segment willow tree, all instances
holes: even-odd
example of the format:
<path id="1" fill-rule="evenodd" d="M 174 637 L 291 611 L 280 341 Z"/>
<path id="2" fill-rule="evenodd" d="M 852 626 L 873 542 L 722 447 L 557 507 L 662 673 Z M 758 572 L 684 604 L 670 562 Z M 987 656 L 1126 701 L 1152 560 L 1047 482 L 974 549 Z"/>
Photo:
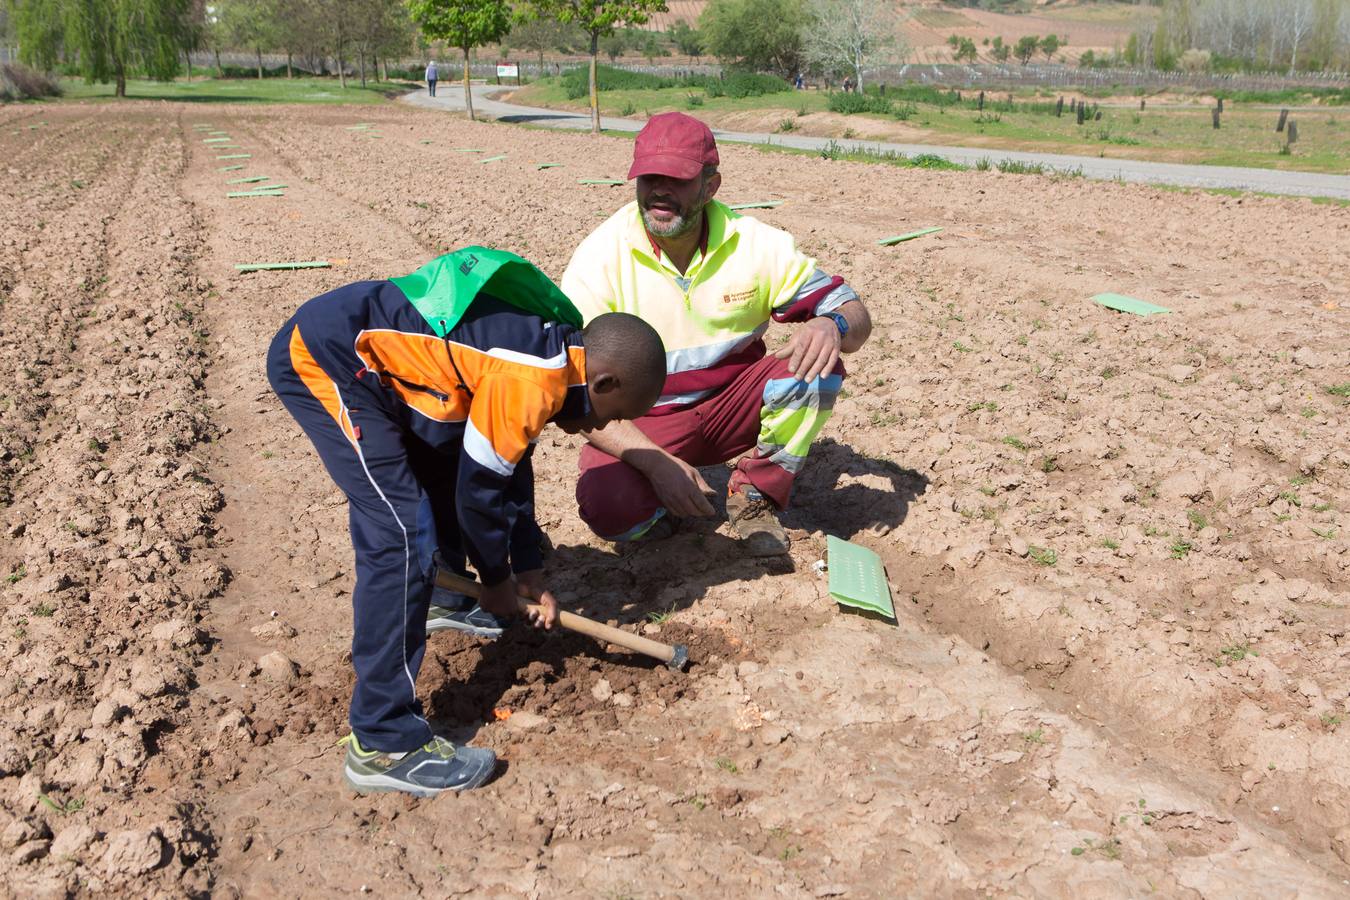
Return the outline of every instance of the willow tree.
<path id="1" fill-rule="evenodd" d="M 74 65 L 89 84 L 114 82 L 116 97 L 125 97 L 128 71 L 139 71 L 153 79 L 170 80 L 179 72 L 179 53 L 191 29 L 192 0 L 12 0 L 12 11 L 24 62 L 49 72 L 61 60 Z"/>
<path id="2" fill-rule="evenodd" d="M 597 78 L 597 64 L 600 39 L 613 33 L 619 25 L 634 26 L 646 23 L 651 13 L 668 11 L 664 0 L 529 0 L 541 16 L 555 19 L 564 24 L 575 26 L 589 36 L 589 90 L 593 134 L 600 131 Z"/>
<path id="3" fill-rule="evenodd" d="M 500 42 L 510 30 L 511 12 L 505 0 L 409 0 L 408 6 L 414 21 L 429 41 L 442 41 L 463 51 L 463 81 L 466 106 L 470 119 L 474 119 L 470 79 L 470 52 L 477 47 Z"/>

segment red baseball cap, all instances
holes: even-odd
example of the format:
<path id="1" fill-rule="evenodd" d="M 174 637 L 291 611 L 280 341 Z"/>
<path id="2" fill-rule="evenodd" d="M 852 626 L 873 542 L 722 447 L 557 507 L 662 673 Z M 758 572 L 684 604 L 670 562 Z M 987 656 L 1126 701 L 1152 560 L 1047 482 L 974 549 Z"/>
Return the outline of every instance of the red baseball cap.
<path id="1" fill-rule="evenodd" d="M 627 177 L 632 179 L 642 175 L 661 175 L 684 180 L 698 176 L 706 165 L 718 165 L 719 158 L 714 137 L 708 126 L 699 120 L 679 112 L 669 112 L 653 116 L 638 134 L 634 149 L 634 160 Z"/>

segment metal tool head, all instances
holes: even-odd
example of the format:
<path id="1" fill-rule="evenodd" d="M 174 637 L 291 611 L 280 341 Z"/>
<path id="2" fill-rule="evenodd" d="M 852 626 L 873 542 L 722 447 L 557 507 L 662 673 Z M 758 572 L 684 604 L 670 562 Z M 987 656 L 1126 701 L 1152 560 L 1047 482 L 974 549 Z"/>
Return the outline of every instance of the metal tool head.
<path id="1" fill-rule="evenodd" d="M 687 669 L 689 662 L 688 651 L 686 645 L 673 645 L 673 654 L 667 665 L 671 670 L 683 672 Z"/>

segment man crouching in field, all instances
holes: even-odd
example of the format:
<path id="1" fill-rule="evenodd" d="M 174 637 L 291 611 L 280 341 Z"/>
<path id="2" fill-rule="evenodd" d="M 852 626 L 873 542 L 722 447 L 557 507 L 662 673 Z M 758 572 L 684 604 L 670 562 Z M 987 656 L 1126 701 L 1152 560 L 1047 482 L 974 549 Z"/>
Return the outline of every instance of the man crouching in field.
<path id="1" fill-rule="evenodd" d="M 464 575 L 466 554 L 482 581 L 481 610 L 438 610 L 438 616 L 515 616 L 518 596 L 536 601 L 543 610 L 530 615 L 536 627 L 553 628 L 558 608 L 542 577 L 541 532 L 535 520 L 531 456 L 535 439 L 550 421 L 571 433 L 641 416 L 653 406 L 665 377 L 664 348 L 655 330 L 634 315 L 597 316 L 582 329 L 580 314 L 551 282 L 530 263 L 507 252 L 471 247 L 438 258 L 411 275 L 344 286 L 304 303 L 273 340 L 267 360 L 269 383 L 312 442 L 330 476 L 347 496 L 355 561 L 353 664 L 357 679 L 351 703 L 344 778 L 357 791 L 404 791 L 422 796 L 477 787 L 490 779 L 497 758 L 491 750 L 457 745 L 432 733 L 414 689 L 428 631 L 443 625 L 427 620 L 437 560 Z"/>
<path id="2" fill-rule="evenodd" d="M 563 275 L 562 288 L 588 319 L 617 310 L 639 316 L 656 328 L 666 346 L 668 373 L 663 393 L 649 416 L 588 432 L 577 490 L 581 516 L 598 535 L 615 541 L 648 540 L 672 533 L 672 516 L 712 516 L 708 487 L 695 468 L 739 458 L 730 479 L 726 511 L 749 556 L 786 554 L 789 540 L 776 515 L 788 503 L 794 480 L 803 469 L 810 446 L 831 413 L 844 376 L 839 354 L 858 351 L 872 330 L 867 309 L 841 277 L 828 275 L 796 247 L 790 234 L 733 211 L 713 198 L 720 186 L 719 157 L 712 132 L 702 122 L 678 112 L 653 116 L 636 139 L 630 177 L 636 179 L 636 201 L 620 209 L 580 244 Z M 787 345 L 767 355 L 763 337 L 771 320 L 795 324 Z"/>

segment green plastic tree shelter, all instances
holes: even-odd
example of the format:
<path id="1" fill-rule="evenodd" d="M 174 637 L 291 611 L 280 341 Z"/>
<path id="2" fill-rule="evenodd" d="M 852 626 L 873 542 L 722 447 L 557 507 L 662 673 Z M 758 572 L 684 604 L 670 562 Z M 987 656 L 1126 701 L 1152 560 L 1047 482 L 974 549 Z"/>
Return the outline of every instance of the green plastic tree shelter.
<path id="1" fill-rule="evenodd" d="M 582 316 L 573 304 L 551 280 L 527 260 L 507 251 L 471 246 L 436 258 L 413 273 L 391 279 L 423 317 L 437 336 L 443 338 L 455 327 L 479 293 L 487 293 L 546 320 L 582 327 Z"/>

